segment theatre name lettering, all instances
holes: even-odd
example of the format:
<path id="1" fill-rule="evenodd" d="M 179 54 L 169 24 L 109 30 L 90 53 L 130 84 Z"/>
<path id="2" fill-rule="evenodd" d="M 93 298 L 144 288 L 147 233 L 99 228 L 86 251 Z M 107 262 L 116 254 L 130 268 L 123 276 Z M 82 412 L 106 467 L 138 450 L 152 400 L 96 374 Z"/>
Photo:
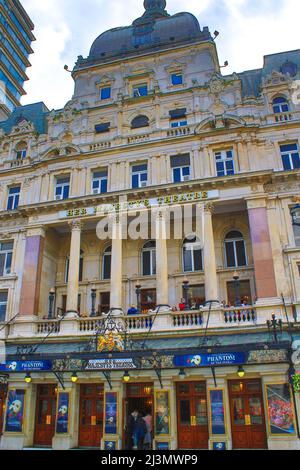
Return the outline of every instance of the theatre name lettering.
<path id="1" fill-rule="evenodd" d="M 144 210 L 149 208 L 162 207 L 166 207 L 179 204 L 198 202 L 219 198 L 219 190 L 213 190 L 211 191 L 205 191 L 186 193 L 166 196 L 162 197 L 146 199 L 141 199 L 133 201 L 126 201 L 113 204 L 104 204 L 92 207 L 73 209 L 59 212 L 59 218 L 68 218 L 98 215 L 122 211 L 139 210 Z"/>

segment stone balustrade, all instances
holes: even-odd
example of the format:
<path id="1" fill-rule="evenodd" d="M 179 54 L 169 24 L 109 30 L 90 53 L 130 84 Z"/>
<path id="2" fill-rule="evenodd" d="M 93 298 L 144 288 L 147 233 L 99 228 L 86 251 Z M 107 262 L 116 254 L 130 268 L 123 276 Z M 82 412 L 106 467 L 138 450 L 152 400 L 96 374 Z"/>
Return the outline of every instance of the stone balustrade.
<path id="1" fill-rule="evenodd" d="M 206 326 L 210 329 L 221 329 L 240 328 L 262 326 L 266 326 L 266 320 L 270 318 L 270 308 L 261 310 L 259 314 L 256 307 L 249 306 L 243 307 L 237 308 L 212 308 L 211 312 L 206 308 L 202 310 L 196 310 L 177 312 L 166 312 L 135 315 L 129 316 L 125 315 L 120 317 L 129 332 L 136 333 L 159 332 L 167 334 L 171 334 L 175 331 L 188 331 L 203 330 Z M 18 319 L 7 328 L 5 334 L 5 338 L 26 338 L 43 337 L 47 335 L 56 337 L 89 336 L 97 330 L 103 320 L 104 316 L 98 317 L 89 317 L 85 318 L 81 317 L 45 320 L 37 319 L 34 321 L 24 318 Z M 277 311 L 277 313 L 284 321 L 284 312 L 281 313 Z"/>

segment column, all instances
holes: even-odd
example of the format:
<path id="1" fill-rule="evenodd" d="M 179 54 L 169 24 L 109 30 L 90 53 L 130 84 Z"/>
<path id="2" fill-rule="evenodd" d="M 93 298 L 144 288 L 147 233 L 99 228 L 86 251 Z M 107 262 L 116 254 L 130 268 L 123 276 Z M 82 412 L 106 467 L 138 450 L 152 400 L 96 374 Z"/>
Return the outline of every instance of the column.
<path id="1" fill-rule="evenodd" d="M 245 172 L 249 171 L 250 167 L 248 157 L 248 153 L 245 144 L 243 140 L 239 140 L 237 144 L 237 148 L 238 152 L 236 153 L 238 154 L 237 157 L 240 169 L 240 171 Z"/>
<path id="2" fill-rule="evenodd" d="M 122 304 L 123 306 L 122 297 L 122 279 L 123 275 L 122 262 L 122 250 L 123 246 L 122 235 L 122 224 L 118 217 L 115 217 L 112 223 L 112 245 L 111 268 L 111 277 L 110 300 L 110 309 L 118 309 L 122 310 Z"/>
<path id="3" fill-rule="evenodd" d="M 212 221 L 213 205 L 214 204 L 208 203 L 204 205 L 204 262 L 205 284 L 205 289 L 206 301 L 214 300 L 218 300 L 218 293 L 216 265 L 215 247 Z"/>
<path id="4" fill-rule="evenodd" d="M 38 314 L 42 268 L 45 238 L 45 231 L 41 226 L 40 228 L 30 229 L 27 232 L 25 247 L 25 252 L 23 274 L 21 291 L 19 312 L 20 316 L 33 316 Z"/>
<path id="5" fill-rule="evenodd" d="M 75 220 L 70 222 L 71 230 L 71 241 L 70 248 L 69 269 L 68 280 L 67 293 L 67 314 L 78 314 L 78 302 L 79 280 L 80 253 L 82 224 L 80 220 Z"/>
<path id="6" fill-rule="evenodd" d="M 168 292 L 168 270 L 167 247 L 166 224 L 165 214 L 160 211 L 157 215 L 156 222 L 156 287 L 157 305 L 169 305 Z"/>
<path id="7" fill-rule="evenodd" d="M 251 237 L 255 272 L 256 289 L 258 299 L 272 298 L 277 297 L 277 291 L 273 259 L 268 221 L 266 205 L 266 202 L 264 198 L 259 198 L 261 199 L 249 200 L 248 199 L 247 204 Z"/>

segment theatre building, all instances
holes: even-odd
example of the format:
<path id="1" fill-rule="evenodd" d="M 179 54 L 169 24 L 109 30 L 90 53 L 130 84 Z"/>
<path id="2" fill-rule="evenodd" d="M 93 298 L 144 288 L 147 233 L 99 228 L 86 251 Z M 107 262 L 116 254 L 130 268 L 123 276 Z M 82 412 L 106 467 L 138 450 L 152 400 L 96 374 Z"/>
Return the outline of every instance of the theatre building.
<path id="1" fill-rule="evenodd" d="M 43 102 L 16 108 L 7 120 L 0 123 L 0 341 L 0 418 L 1 449 L 47 448 L 60 449 L 92 448 L 125 449 L 131 437 L 125 432 L 128 415 L 135 409 L 153 417 L 152 445 L 154 449 L 300 449 L 299 429 L 300 319 L 300 132 L 300 49 L 263 57 L 262 68 L 228 75 L 219 61 L 215 36 L 190 13 L 168 14 L 165 0 L 144 0 L 144 13 L 129 26 L 106 31 L 95 40 L 87 58 L 79 57 L 71 73 L 75 83 L 74 95 L 63 109 L 49 111 Z"/>

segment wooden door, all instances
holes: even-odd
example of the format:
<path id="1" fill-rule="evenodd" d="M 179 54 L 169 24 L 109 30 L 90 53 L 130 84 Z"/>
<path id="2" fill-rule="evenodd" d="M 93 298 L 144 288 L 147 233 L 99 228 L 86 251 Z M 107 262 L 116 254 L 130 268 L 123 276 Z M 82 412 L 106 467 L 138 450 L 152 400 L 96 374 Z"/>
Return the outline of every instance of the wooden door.
<path id="1" fill-rule="evenodd" d="M 7 389 L 6 386 L 2 385 L 0 385 L 0 437 L 3 433 L 3 429 L 4 419 L 5 410 L 6 394 Z"/>
<path id="2" fill-rule="evenodd" d="M 97 384 L 81 385 L 80 390 L 80 410 L 79 433 L 79 447 L 96 448 L 100 448 L 101 440 L 103 436 L 104 394 L 104 389 L 103 385 Z"/>
<path id="3" fill-rule="evenodd" d="M 229 381 L 230 405 L 232 431 L 233 449 L 267 449 L 267 443 L 265 421 L 263 401 L 261 386 L 261 381 L 259 380 Z"/>
<path id="4" fill-rule="evenodd" d="M 183 382 L 177 384 L 177 408 L 178 430 L 178 449 L 207 449 L 208 447 L 209 432 L 208 427 L 207 405 L 206 386 L 206 382 Z"/>
<path id="5" fill-rule="evenodd" d="M 56 409 L 57 398 L 55 385 L 38 385 L 37 388 L 36 414 L 35 421 L 35 427 L 34 444 L 37 446 L 42 446 L 51 447 L 53 438 L 55 433 Z"/>

